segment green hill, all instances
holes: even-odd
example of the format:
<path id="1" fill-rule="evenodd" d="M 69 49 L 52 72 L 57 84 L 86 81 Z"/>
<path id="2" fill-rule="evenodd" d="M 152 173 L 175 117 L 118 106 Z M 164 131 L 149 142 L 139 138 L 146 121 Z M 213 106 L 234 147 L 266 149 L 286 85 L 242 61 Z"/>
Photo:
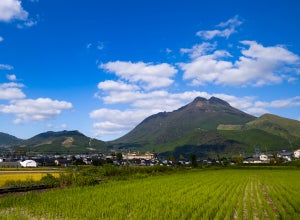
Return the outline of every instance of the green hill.
<path id="1" fill-rule="evenodd" d="M 246 128 L 249 129 L 254 128 L 258 129 L 263 130 L 269 133 L 280 136 L 287 139 L 292 138 L 300 138 L 300 121 L 290 119 L 281 117 L 276 115 L 269 114 L 265 114 L 260 117 L 246 124 Z"/>
<path id="2" fill-rule="evenodd" d="M 14 136 L 1 132 L 0 133 L 0 146 L 4 146 L 3 147 L 11 145 L 16 144 L 22 141 L 22 139 L 20 139 Z"/>
<path id="3" fill-rule="evenodd" d="M 76 153 L 93 152 L 104 151 L 106 146 L 105 142 L 96 139 L 92 139 L 84 135 L 78 131 L 62 131 L 58 132 L 48 131 L 49 132 L 42 133 L 24 141 L 16 147 L 21 149 L 25 149 L 28 151 L 34 152 L 53 153 Z"/>

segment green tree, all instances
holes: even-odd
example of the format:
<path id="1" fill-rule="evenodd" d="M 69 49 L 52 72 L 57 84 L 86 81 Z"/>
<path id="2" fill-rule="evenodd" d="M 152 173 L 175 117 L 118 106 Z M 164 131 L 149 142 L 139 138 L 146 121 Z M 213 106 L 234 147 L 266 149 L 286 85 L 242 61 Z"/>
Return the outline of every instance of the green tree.
<path id="1" fill-rule="evenodd" d="M 116 154 L 116 157 L 118 162 L 122 162 L 123 158 L 122 153 L 121 154 L 120 152 Z"/>
<path id="2" fill-rule="evenodd" d="M 190 159 L 191 159 L 191 163 L 193 167 L 197 167 L 197 156 L 195 154 L 191 154 Z"/>
<path id="3" fill-rule="evenodd" d="M 234 163 L 238 164 L 242 164 L 244 158 L 242 157 L 244 156 L 237 155 L 233 155 L 231 159 Z"/>

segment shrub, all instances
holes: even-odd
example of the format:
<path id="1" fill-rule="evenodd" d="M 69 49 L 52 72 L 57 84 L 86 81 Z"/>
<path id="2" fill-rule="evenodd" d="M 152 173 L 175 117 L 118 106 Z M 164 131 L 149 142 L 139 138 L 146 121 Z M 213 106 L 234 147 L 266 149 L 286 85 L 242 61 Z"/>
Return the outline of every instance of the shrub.
<path id="1" fill-rule="evenodd" d="M 43 176 L 39 182 L 39 183 L 47 185 L 52 187 L 56 187 L 59 186 L 59 182 L 60 182 L 58 178 L 56 178 L 52 175 L 50 174 L 45 175 L 47 176 Z"/>

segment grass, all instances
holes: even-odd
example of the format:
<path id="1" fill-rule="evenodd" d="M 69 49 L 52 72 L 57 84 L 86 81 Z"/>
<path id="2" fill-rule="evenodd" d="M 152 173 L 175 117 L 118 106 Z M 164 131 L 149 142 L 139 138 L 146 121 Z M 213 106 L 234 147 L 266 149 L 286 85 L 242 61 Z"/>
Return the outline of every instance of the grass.
<path id="1" fill-rule="evenodd" d="M 300 219 L 300 187 L 299 183 L 300 175 L 300 170 L 248 170 L 194 170 L 167 175 L 147 177 L 147 178 L 112 181 L 93 186 L 75 187 L 43 193 L 30 193 L 20 196 L 11 196 L 0 199 L 0 219 L 255 219 Z"/>

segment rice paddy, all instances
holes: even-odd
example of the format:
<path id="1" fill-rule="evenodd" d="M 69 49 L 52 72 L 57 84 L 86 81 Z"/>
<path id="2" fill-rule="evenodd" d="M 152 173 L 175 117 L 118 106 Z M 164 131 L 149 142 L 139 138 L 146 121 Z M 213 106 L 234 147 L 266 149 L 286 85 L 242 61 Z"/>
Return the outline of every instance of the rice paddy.
<path id="1" fill-rule="evenodd" d="M 94 186 L 75 187 L 55 190 L 43 193 L 27 193 L 21 196 L 16 195 L 0 198 L 0 219 L 198 219 L 300 219 L 300 170 L 234 170 L 226 169 L 224 170 L 194 170 L 167 175 L 147 177 L 147 178 L 112 181 Z"/>

